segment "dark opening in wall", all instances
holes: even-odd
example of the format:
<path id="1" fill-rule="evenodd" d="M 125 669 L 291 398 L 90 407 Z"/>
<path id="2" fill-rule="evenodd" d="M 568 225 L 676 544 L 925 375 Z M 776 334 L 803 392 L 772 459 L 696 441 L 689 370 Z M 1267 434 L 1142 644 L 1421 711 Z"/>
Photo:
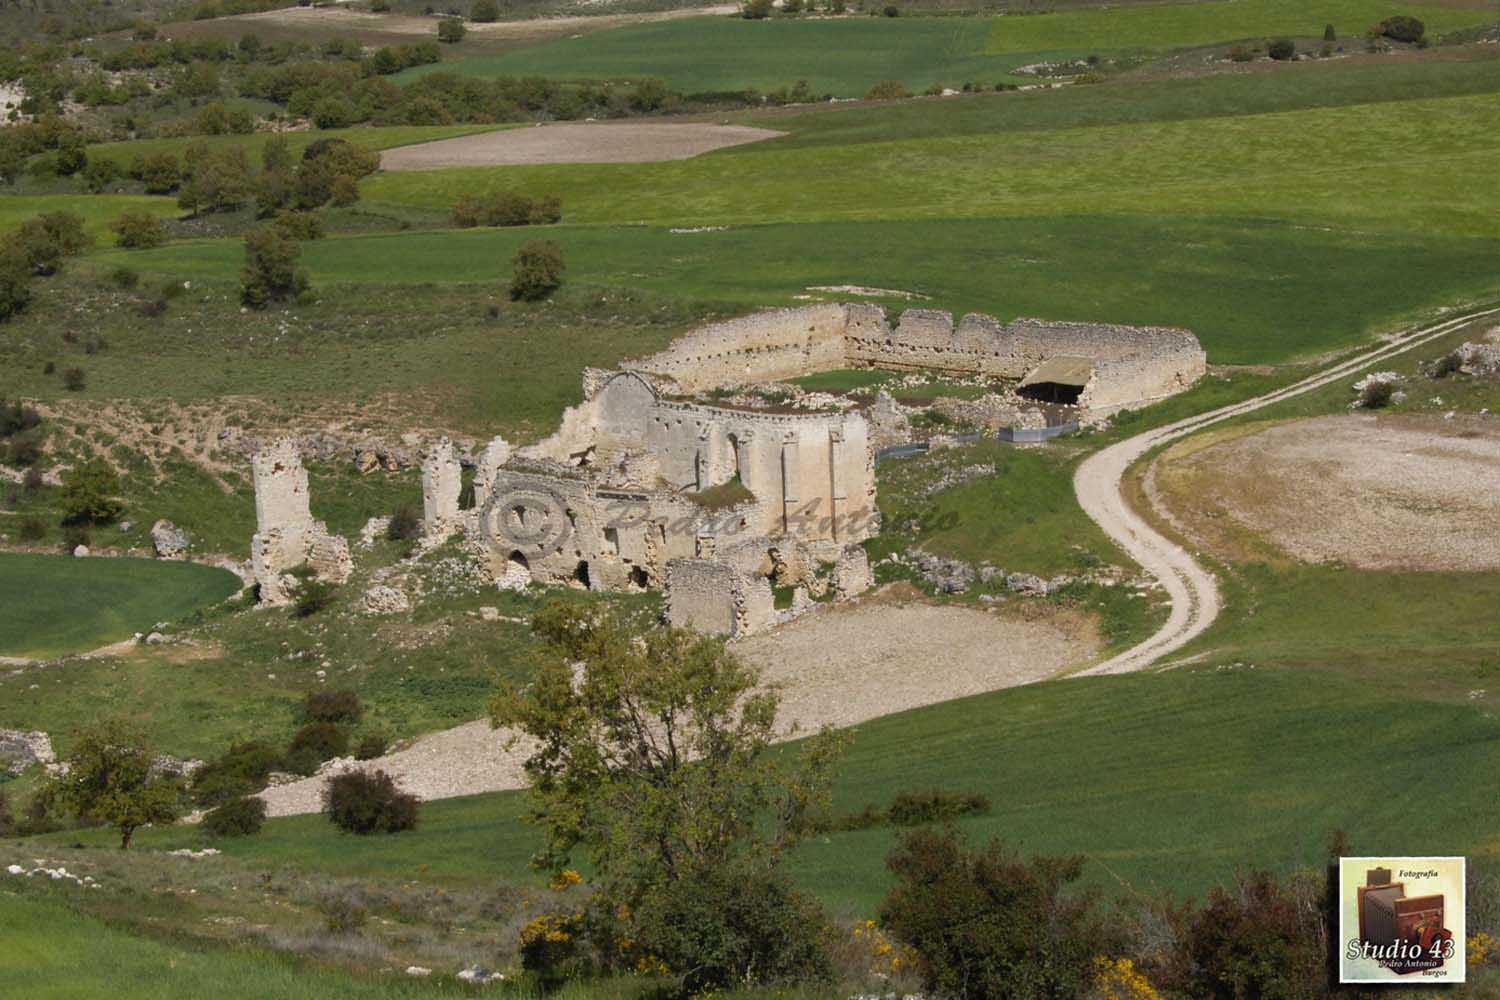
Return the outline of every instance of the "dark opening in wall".
<path id="1" fill-rule="evenodd" d="M 1022 397 L 1042 402 L 1070 405 L 1076 405 L 1083 391 L 1083 386 L 1069 385 L 1051 382 L 1039 382 L 1017 388 L 1017 394 Z"/>

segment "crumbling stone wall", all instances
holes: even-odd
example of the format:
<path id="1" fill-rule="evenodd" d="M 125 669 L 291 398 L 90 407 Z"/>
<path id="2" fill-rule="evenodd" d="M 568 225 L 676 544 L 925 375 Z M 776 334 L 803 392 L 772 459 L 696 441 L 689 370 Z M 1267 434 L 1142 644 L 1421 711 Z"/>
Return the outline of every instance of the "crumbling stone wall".
<path id="1" fill-rule="evenodd" d="M 1193 333 L 1183 329 L 1021 319 L 1005 325 L 986 315 L 971 312 L 955 323 L 950 313 L 928 309 L 906 309 L 892 328 L 883 308 L 870 304 L 822 305 L 765 311 L 738 320 L 710 325 L 679 339 L 662 352 L 624 366 L 670 378 L 684 391 L 701 391 L 724 383 L 787 378 L 844 367 L 871 367 L 1021 379 L 1051 358 L 1074 357 L 1095 362 L 1095 379 L 1079 403 L 1098 409 L 1112 409 L 1156 399 L 1188 387 L 1206 371 L 1206 356 Z"/>
<path id="2" fill-rule="evenodd" d="M 462 487 L 462 469 L 451 441 L 444 436 L 429 452 L 422 464 L 421 471 L 423 498 L 423 534 L 429 538 L 445 538 L 462 527 L 459 504 Z"/>
<path id="3" fill-rule="evenodd" d="M 257 528 L 251 544 L 252 570 L 262 604 L 288 603 L 296 581 L 289 574 L 291 570 L 306 563 L 319 579 L 343 583 L 353 570 L 347 540 L 328 533 L 326 525 L 311 516 L 307 473 L 296 444 L 289 439 L 274 443 L 252 456 Z"/>
<path id="4" fill-rule="evenodd" d="M 746 574 L 723 562 L 700 559 L 682 559 L 669 562 L 666 582 L 669 622 L 675 626 L 706 633 L 738 637 L 752 634 L 774 625 L 776 618 L 773 593 L 768 581 L 763 577 Z"/>

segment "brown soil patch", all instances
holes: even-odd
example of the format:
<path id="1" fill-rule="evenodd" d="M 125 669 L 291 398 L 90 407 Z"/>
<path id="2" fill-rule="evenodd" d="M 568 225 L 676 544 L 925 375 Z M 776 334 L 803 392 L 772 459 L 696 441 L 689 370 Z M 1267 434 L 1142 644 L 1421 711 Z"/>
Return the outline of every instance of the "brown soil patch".
<path id="1" fill-rule="evenodd" d="M 1057 623 L 1025 622 L 977 609 L 950 605 L 864 603 L 827 609 L 737 644 L 739 654 L 762 669 L 765 680 L 782 688 L 781 725 L 799 724 L 804 731 L 824 725 L 847 726 L 884 715 L 954 699 L 1043 680 L 1091 658 L 1099 651 L 1096 642 L 1081 629 L 1066 630 Z"/>
<path id="2" fill-rule="evenodd" d="M 762 667 L 765 680 L 779 687 L 782 707 L 777 726 L 785 731 L 797 722 L 803 734 L 825 725 L 848 726 L 884 715 L 947 700 L 1042 680 L 1092 658 L 1099 649 L 1088 628 L 1080 623 L 1074 635 L 1066 618 L 1049 623 L 1025 622 L 970 608 L 896 602 L 888 591 L 878 599 L 810 614 L 780 629 L 736 644 L 734 649 L 748 661 Z M 494 731 L 482 720 L 424 736 L 364 766 L 384 770 L 423 800 L 526 787 L 523 760 L 535 748 L 525 739 L 510 747 L 511 730 Z M 270 788 L 262 794 L 272 816 L 319 811 L 323 776 Z"/>
<path id="3" fill-rule="evenodd" d="M 496 131 L 386 150 L 381 156 L 381 168 L 393 171 L 415 171 L 472 166 L 578 163 L 616 163 L 653 162 L 685 159 L 713 150 L 778 137 L 784 133 L 755 127 L 698 123 L 623 123 L 615 124 L 560 124 Z"/>
<path id="4" fill-rule="evenodd" d="M 1218 435 L 1194 438 L 1166 451 L 1152 467 L 1145 486 L 1171 523 L 1197 543 L 1231 559 L 1262 557 L 1269 551 L 1310 562 L 1336 562 L 1370 570 L 1442 570 L 1475 571 L 1500 569 L 1500 422 L 1482 417 L 1454 418 L 1358 414 L 1237 427 Z"/>

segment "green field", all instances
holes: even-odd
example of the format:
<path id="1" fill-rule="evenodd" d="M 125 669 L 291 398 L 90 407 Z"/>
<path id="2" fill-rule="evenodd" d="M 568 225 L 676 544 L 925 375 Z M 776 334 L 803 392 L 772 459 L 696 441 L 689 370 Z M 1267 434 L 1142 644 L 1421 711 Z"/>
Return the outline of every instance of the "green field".
<path id="1" fill-rule="evenodd" d="M 453 125 L 449 126 L 361 126 L 342 129 L 293 131 L 282 133 L 291 151 L 295 156 L 312 143 L 327 138 L 337 138 L 379 150 L 496 130 L 496 125 Z M 92 144 L 86 150 L 88 157 L 110 160 L 127 169 L 137 157 L 166 152 L 180 157 L 188 147 L 201 144 L 211 149 L 243 147 L 250 153 L 252 162 L 258 164 L 261 150 L 272 137 L 265 132 L 245 135 L 192 136 L 144 139 Z"/>
<path id="2" fill-rule="evenodd" d="M 146 210 L 165 218 L 177 217 L 180 213 L 174 198 L 139 195 L 48 195 L 19 197 L 10 195 L 0 195 L 0 232 L 12 229 L 28 219 L 43 213 L 66 211 L 80 215 L 85 221 L 85 228 L 102 244 L 113 242 L 108 233 L 108 223 L 128 210 Z"/>
<path id="3" fill-rule="evenodd" d="M 937 83 L 956 87 L 965 82 L 1025 81 L 1011 72 L 1017 67 L 1046 60 L 1079 59 L 1092 55 L 1168 49 L 1279 35 L 1320 37 L 1329 22 L 1359 46 L 1365 29 L 1392 13 L 1385 0 L 1234 0 L 1230 2 L 1076 9 L 1027 16 L 946 18 L 931 17 L 745 20 L 737 17 L 696 18 L 634 25 L 548 42 L 510 52 L 455 59 L 406 71 L 395 79 L 406 80 L 437 72 L 483 77 L 539 75 L 556 78 L 630 80 L 646 75 L 661 77 L 674 90 L 689 93 L 754 89 L 769 91 L 805 79 L 815 95 L 862 97 L 878 81 L 895 79 L 917 92 Z M 1421 17 L 1432 36 L 1500 19 L 1494 8 L 1426 4 L 1402 6 L 1401 11 Z"/>
<path id="4" fill-rule="evenodd" d="M 242 586 L 238 578 L 227 571 L 193 564 L 124 558 L 100 558 L 0 553 L 0 656 L 46 657 L 88 650 L 129 637 L 136 631 L 149 632 L 156 622 L 172 620 L 236 593 Z"/>
<path id="5" fill-rule="evenodd" d="M 439 993 L 437 985 L 406 977 L 395 979 L 356 979 L 342 972 L 300 964 L 260 950 L 211 948 L 203 950 L 134 936 L 86 916 L 80 916 L 59 902 L 18 896 L 8 889 L 0 889 L 0 980 L 7 995 L 30 1000 L 70 1000 L 97 997 L 115 1000 L 195 1000 L 208 996 L 252 996 L 260 1000 L 299 1000 L 310 996 L 388 998 L 428 997 Z"/>

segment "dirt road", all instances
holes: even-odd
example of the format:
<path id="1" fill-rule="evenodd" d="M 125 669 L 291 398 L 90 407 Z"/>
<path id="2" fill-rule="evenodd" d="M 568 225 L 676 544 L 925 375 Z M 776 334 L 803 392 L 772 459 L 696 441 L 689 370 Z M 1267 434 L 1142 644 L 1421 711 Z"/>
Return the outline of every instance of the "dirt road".
<path id="1" fill-rule="evenodd" d="M 1155 530 L 1131 509 L 1120 490 L 1124 472 L 1148 451 L 1222 421 L 1316 389 L 1447 334 L 1476 319 L 1499 314 L 1498 308 L 1463 315 L 1413 332 L 1330 367 L 1291 386 L 1137 435 L 1100 451 L 1083 462 L 1075 475 L 1075 490 L 1082 508 L 1133 558 L 1162 583 L 1173 605 L 1167 622 L 1152 636 L 1132 648 L 1073 676 L 1123 673 L 1147 668 L 1202 634 L 1218 615 L 1222 603 L 1215 578 L 1185 550 Z"/>

